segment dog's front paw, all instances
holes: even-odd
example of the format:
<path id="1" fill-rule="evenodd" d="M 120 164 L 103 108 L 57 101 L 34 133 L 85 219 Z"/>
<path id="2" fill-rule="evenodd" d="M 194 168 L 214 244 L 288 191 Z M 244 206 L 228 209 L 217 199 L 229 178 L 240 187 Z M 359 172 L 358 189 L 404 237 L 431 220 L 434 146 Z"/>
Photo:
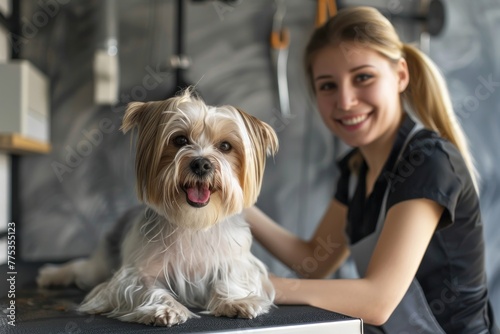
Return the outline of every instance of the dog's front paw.
<path id="1" fill-rule="evenodd" d="M 169 327 L 181 324 L 185 322 L 190 318 L 198 316 L 193 313 L 181 304 L 175 301 L 168 301 L 164 303 L 166 304 L 145 306 L 137 308 L 137 309 L 129 314 L 120 317 L 120 320 L 131 322 L 135 322 L 157 326 L 165 326 Z"/>
<path id="2" fill-rule="evenodd" d="M 259 297 L 254 296 L 236 300 L 229 300 L 219 301 L 211 313 L 217 316 L 235 317 L 242 318 L 252 319 L 260 315 L 268 312 L 271 305 L 269 301 Z"/>
<path id="3" fill-rule="evenodd" d="M 169 327 L 175 325 L 181 324 L 187 321 L 191 316 L 191 312 L 185 308 L 181 309 L 177 307 L 164 306 L 160 306 L 156 311 L 155 315 L 151 322 L 154 326 L 167 326 Z"/>
<path id="4" fill-rule="evenodd" d="M 36 281 L 38 286 L 43 288 L 47 287 L 56 286 L 68 286 L 74 282 L 74 274 L 63 265 L 61 266 L 49 264 L 40 268 Z"/>

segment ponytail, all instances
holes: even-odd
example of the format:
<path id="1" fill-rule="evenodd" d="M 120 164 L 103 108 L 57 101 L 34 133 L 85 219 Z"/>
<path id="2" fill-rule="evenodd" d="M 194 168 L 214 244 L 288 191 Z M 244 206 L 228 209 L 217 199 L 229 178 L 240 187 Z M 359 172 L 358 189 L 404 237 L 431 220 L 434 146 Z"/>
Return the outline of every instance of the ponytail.
<path id="1" fill-rule="evenodd" d="M 416 48 L 407 44 L 403 44 L 403 56 L 407 61 L 410 79 L 409 85 L 403 94 L 403 99 L 411 108 L 416 117 L 421 121 L 426 128 L 433 130 L 452 143 L 457 147 L 461 154 L 471 175 L 476 191 L 478 190 L 477 174 L 464 132 L 454 112 L 448 90 L 444 79 L 437 67 L 426 55 Z"/>

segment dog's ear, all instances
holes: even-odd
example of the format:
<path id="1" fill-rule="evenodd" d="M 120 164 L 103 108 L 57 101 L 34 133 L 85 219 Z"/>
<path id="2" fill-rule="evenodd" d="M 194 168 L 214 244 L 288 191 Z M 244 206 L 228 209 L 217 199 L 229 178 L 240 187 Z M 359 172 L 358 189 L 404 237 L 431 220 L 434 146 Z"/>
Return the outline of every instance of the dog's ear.
<path id="1" fill-rule="evenodd" d="M 141 119 L 144 113 L 147 108 L 148 103 L 140 102 L 130 102 L 127 107 L 120 129 L 123 133 L 127 133 L 130 130 L 139 125 Z"/>
<path id="2" fill-rule="evenodd" d="M 266 157 L 269 155 L 274 155 L 278 149 L 278 138 L 273 128 L 264 122 L 240 109 L 236 108 L 243 120 L 252 145 L 250 152 L 247 152 L 241 177 L 241 181 L 244 195 L 244 207 L 250 207 L 255 203 L 260 192 L 265 167 Z"/>
<path id="3" fill-rule="evenodd" d="M 279 146 L 278 139 L 276 133 L 272 127 L 266 123 L 255 117 L 247 113 L 239 108 L 235 108 L 239 113 L 244 121 L 246 128 L 250 135 L 250 139 L 254 142 L 256 148 L 264 149 L 264 156 L 274 155 L 277 153 Z"/>
<path id="4" fill-rule="evenodd" d="M 182 95 L 172 97 L 166 100 L 162 101 L 136 102 L 130 102 L 127 106 L 120 130 L 125 133 L 137 126 L 141 132 L 143 127 L 155 127 L 159 126 L 158 119 L 166 111 L 173 111 L 177 110 L 179 104 L 187 101 L 191 101 L 192 97 L 190 89 L 187 89 L 182 92 Z"/>

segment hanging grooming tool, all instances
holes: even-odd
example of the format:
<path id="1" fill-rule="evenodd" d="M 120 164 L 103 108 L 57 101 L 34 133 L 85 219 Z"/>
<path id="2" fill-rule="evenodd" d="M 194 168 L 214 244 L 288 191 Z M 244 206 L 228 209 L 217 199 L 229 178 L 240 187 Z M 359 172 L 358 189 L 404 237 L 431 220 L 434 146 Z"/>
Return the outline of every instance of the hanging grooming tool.
<path id="1" fill-rule="evenodd" d="M 319 0 L 317 1 L 317 5 L 316 22 L 315 20 L 316 27 L 322 26 L 328 19 L 336 15 L 337 11 L 337 8 L 335 0 Z"/>
<path id="2" fill-rule="evenodd" d="M 105 34 L 101 43 L 100 47 L 95 50 L 93 63 L 94 81 L 94 102 L 98 105 L 112 105 L 118 102 L 120 73 L 119 72 L 118 49 L 118 27 L 117 0 L 107 0 L 102 3 L 104 15 L 104 17 L 101 23 L 104 27 Z"/>
<path id="3" fill-rule="evenodd" d="M 282 116 L 287 117 L 291 117 L 289 96 L 287 74 L 287 67 L 290 38 L 288 29 L 284 28 L 283 25 L 284 18 L 286 11 L 286 7 L 285 0 L 275 0 L 276 7 L 276 11 L 273 17 L 273 22 L 270 42 L 271 46 L 273 66 L 277 77 L 277 81 L 279 97 L 280 109 Z"/>
<path id="4" fill-rule="evenodd" d="M 445 22 L 445 8 L 442 0 L 422 0 L 416 10 L 408 11 L 408 10 L 395 13 L 388 12 L 388 14 L 392 20 L 408 21 L 422 24 L 422 30 L 432 36 L 437 36 L 442 32 Z M 384 13 L 383 9 L 380 11 Z"/>

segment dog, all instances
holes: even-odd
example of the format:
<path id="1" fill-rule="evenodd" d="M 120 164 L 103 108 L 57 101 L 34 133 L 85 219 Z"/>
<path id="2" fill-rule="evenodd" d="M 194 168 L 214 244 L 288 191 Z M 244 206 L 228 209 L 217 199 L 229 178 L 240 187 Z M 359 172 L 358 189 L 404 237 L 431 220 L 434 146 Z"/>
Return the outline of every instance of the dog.
<path id="1" fill-rule="evenodd" d="M 269 125 L 233 106 L 209 106 L 189 88 L 166 101 L 132 102 L 127 106 L 121 129 L 124 133 L 137 128 L 135 167 L 137 196 L 144 204 L 144 208 L 135 208 L 126 213 L 89 258 L 74 260 L 59 266 L 47 265 L 41 268 L 36 281 L 40 287 L 76 285 L 85 290 L 91 290 L 77 309 L 81 312 L 104 315 L 124 321 L 163 326 L 177 325 L 199 315 L 189 309 L 202 309 L 215 316 L 253 318 L 268 312 L 273 305 L 275 293 L 264 264 L 250 252 L 252 237 L 248 224 L 243 220 L 242 209 L 254 205 L 260 192 L 266 159 L 270 155 L 274 155 L 278 148 L 277 134 Z"/>

